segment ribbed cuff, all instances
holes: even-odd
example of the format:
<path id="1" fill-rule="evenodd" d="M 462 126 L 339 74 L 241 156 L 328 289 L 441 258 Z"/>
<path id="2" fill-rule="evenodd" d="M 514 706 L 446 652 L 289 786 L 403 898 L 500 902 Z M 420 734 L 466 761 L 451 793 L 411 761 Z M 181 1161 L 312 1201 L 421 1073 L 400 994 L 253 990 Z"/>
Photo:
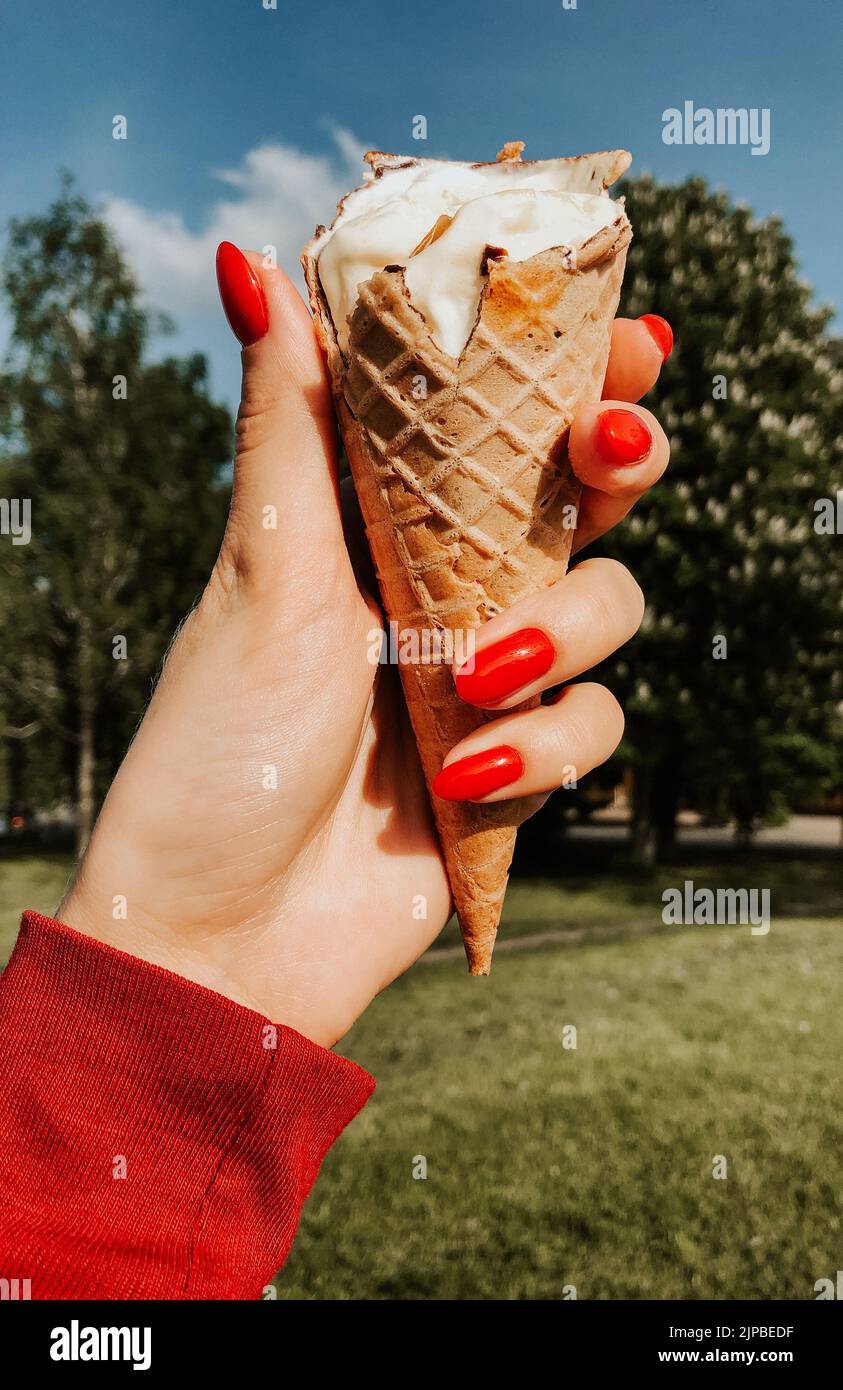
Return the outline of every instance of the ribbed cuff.
<path id="1" fill-rule="evenodd" d="M 374 1082 L 364 1070 L 298 1034 L 190 981 L 84 936 L 36 913 L 25 913 L 16 947 L 0 985 L 0 1274 L 32 1279 L 32 1297 L 256 1298 L 282 1263 L 292 1242 L 300 1209 L 327 1149 L 372 1093 Z"/>

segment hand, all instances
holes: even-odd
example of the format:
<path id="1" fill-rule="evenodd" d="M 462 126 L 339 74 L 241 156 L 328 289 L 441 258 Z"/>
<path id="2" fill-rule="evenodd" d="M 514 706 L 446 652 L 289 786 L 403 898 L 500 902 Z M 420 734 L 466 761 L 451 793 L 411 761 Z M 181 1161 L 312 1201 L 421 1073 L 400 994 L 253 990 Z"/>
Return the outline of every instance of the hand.
<path id="1" fill-rule="evenodd" d="M 423 952 L 451 915 L 449 890 L 396 671 L 369 659 L 381 615 L 370 588 L 368 557 L 351 490 L 337 487 L 335 427 L 329 389 L 309 313 L 284 274 L 228 250 L 228 314 L 245 347 L 232 505 L 222 547 L 207 588 L 174 642 L 145 717 L 108 794 L 84 861 L 59 914 L 71 927 L 201 983 L 330 1047 L 375 996 Z M 625 642 L 639 626 L 644 602 L 632 577 L 615 561 L 592 559 L 577 567 L 562 583 L 487 623 L 478 644 L 478 670 L 492 657 L 491 685 L 464 685 L 464 697 L 503 709 L 585 670 Z M 667 466 L 668 441 L 650 413 L 631 404 L 655 383 L 664 354 L 645 320 L 616 322 L 607 383 L 619 399 L 587 407 L 571 429 L 570 459 L 585 484 L 576 549 L 615 524 Z M 489 798 L 548 792 L 573 762 L 580 777 L 611 755 L 622 733 L 622 711 L 602 686 L 579 684 L 552 706 L 500 717 L 451 751 L 449 769 L 467 753 L 503 743 L 518 748 L 523 774 Z M 540 662 L 502 656 L 498 643 L 526 628 L 545 636 Z M 424 921 L 413 910 L 421 895 L 428 908 Z M 473 794 L 463 783 L 448 794 Z"/>

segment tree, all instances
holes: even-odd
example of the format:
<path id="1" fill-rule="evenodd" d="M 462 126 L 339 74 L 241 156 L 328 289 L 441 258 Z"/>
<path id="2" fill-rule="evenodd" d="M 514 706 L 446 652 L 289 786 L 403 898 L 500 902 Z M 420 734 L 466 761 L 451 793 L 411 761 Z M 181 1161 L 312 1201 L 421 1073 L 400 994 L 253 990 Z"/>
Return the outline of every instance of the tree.
<path id="1" fill-rule="evenodd" d="M 0 395 L 0 425 L 7 449 L 0 467 L 0 496 L 31 504 L 31 541 L 13 546 L 8 536 L 0 538 L 1 611 L 9 638 L 2 680 L 7 732 L 36 724 L 40 755 L 49 743 L 53 796 L 69 783 L 77 807 L 79 847 L 87 841 L 97 804 L 136 725 L 173 628 L 200 593 L 222 533 L 227 499 L 222 470 L 229 456 L 231 427 L 228 411 L 208 398 L 205 361 L 201 356 L 150 364 L 143 359 L 151 324 L 110 232 L 68 182 L 45 215 L 11 222 L 3 283 L 12 311 L 11 343 Z"/>
<path id="2" fill-rule="evenodd" d="M 817 504 L 839 487 L 839 442 L 843 428 L 843 344 L 826 333 L 830 311 L 811 306 L 809 289 L 798 278 L 792 247 L 777 218 L 761 222 L 695 177 L 679 187 L 664 187 L 645 177 L 625 188 L 635 238 L 629 256 L 621 313 L 661 312 L 675 328 L 676 346 L 654 393 L 654 406 L 673 444 L 669 473 L 627 521 L 601 543 L 601 549 L 627 563 L 644 588 L 648 603 L 645 623 L 628 656 L 605 671 L 625 705 L 628 725 L 622 756 L 635 770 L 635 832 L 645 858 L 670 845 L 679 801 L 722 819 L 734 819 L 739 835 L 746 839 L 760 822 L 783 816 L 798 800 L 830 789 L 839 775 L 839 712 L 841 697 L 841 556 L 839 536 L 820 530 Z"/>

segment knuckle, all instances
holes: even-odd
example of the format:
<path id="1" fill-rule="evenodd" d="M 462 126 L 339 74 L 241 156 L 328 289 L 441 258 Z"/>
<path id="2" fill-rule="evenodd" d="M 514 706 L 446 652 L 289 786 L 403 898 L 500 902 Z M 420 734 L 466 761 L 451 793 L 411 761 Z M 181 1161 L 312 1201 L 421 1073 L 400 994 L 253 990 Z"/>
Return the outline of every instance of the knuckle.
<path id="1" fill-rule="evenodd" d="M 237 456 L 241 457 L 266 443 L 271 434 L 273 423 L 273 414 L 278 401 L 277 387 L 264 372 L 250 372 L 244 378 L 241 398 L 235 428 L 235 444 Z"/>
<path id="2" fill-rule="evenodd" d="M 596 682 L 580 684 L 578 689 L 584 692 L 584 697 L 587 701 L 589 721 L 593 729 L 598 724 L 601 731 L 605 730 L 612 742 L 610 751 L 614 751 L 623 736 L 625 725 L 625 718 L 623 710 L 615 695 L 606 687 Z"/>
<path id="3" fill-rule="evenodd" d="M 269 435 L 267 411 L 259 410 L 252 413 L 244 413 L 242 402 L 235 427 L 235 453 L 238 460 L 254 452 L 265 444 Z"/>
<path id="4" fill-rule="evenodd" d="M 625 717 L 622 707 L 614 694 L 605 687 L 599 686 L 603 705 L 604 717 L 607 729 L 611 734 L 611 753 L 617 747 L 623 737 L 625 726 Z"/>
<path id="5" fill-rule="evenodd" d="M 637 631 L 643 618 L 646 602 L 643 591 L 631 572 L 622 562 L 610 557 L 600 557 L 584 563 L 579 569 L 591 572 L 599 582 L 592 591 L 591 599 L 595 616 L 611 627 L 616 627 L 619 612 L 634 619 L 633 631 Z"/>
<path id="6" fill-rule="evenodd" d="M 260 418 L 267 414 L 275 404 L 278 397 L 277 379 L 273 373 L 261 366 L 254 366 L 249 370 L 244 372 L 241 397 L 238 413 L 238 424 Z"/>
<path id="7" fill-rule="evenodd" d="M 642 588 L 627 567 L 615 560 L 610 562 L 615 568 L 615 580 L 629 604 L 630 611 L 635 617 L 634 631 L 639 627 L 644 613 L 646 602 Z"/>

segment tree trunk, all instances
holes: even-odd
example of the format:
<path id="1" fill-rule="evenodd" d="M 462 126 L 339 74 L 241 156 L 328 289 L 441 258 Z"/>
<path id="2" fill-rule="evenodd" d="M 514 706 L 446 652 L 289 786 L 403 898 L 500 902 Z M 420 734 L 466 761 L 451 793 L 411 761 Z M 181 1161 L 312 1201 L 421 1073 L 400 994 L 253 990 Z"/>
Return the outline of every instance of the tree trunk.
<path id="1" fill-rule="evenodd" d="M 657 772 L 653 812 L 657 845 L 657 854 L 659 861 L 663 860 L 674 850 L 676 841 L 676 821 L 678 809 L 678 795 L 679 773 L 678 764 L 669 762 L 661 765 Z"/>
<path id="2" fill-rule="evenodd" d="M 754 838 L 754 827 L 751 821 L 738 819 L 735 824 L 734 837 L 737 848 L 742 852 L 748 851 L 752 846 Z"/>
<path id="3" fill-rule="evenodd" d="M 652 813 L 653 787 L 654 773 L 651 767 L 635 768 L 633 775 L 632 800 L 632 815 L 630 829 L 630 841 L 633 855 L 637 862 L 648 867 L 655 864 L 657 856 L 657 842 Z"/>
<path id="4" fill-rule="evenodd" d="M 93 826 L 95 805 L 94 780 L 95 764 L 94 741 L 94 724 L 92 711 L 83 711 L 80 717 L 79 733 L 80 737 L 77 767 L 77 838 L 76 843 L 77 855 L 80 859 L 87 846 Z"/>
<path id="5" fill-rule="evenodd" d="M 679 773 L 677 762 L 665 759 L 656 766 L 637 768 L 634 774 L 630 836 L 632 851 L 636 861 L 650 868 L 674 849 L 678 799 Z"/>
<path id="6" fill-rule="evenodd" d="M 13 737 L 6 742 L 7 758 L 6 770 L 7 792 L 7 817 L 8 827 L 11 832 L 15 817 L 24 815 L 23 798 L 23 785 L 24 755 L 22 742 Z"/>

